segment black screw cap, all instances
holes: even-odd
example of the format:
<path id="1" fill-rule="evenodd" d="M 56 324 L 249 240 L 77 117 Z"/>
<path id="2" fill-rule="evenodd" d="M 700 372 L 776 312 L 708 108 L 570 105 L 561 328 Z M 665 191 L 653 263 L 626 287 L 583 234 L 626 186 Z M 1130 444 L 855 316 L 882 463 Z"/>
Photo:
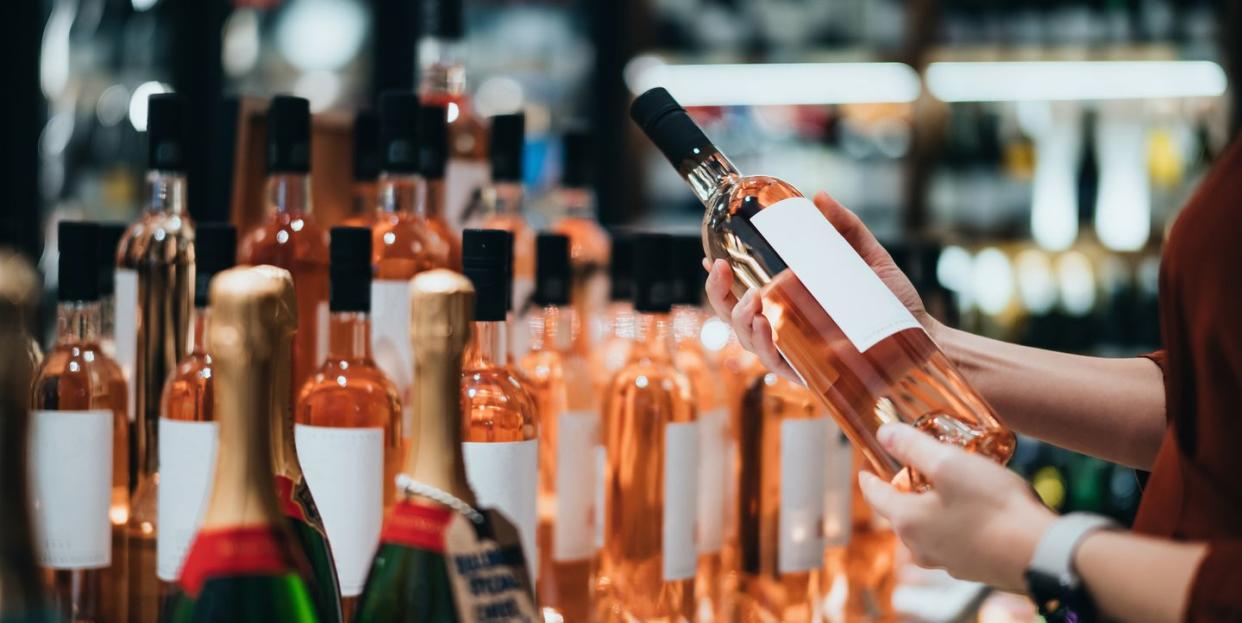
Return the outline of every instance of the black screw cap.
<path id="1" fill-rule="evenodd" d="M 590 186 L 593 160 L 592 155 L 592 146 L 590 133 L 584 128 L 576 127 L 566 132 L 563 137 L 563 163 L 562 186 L 569 188 L 580 188 Z"/>
<path id="2" fill-rule="evenodd" d="M 380 145 L 383 171 L 395 173 L 417 173 L 417 129 L 419 105 L 417 95 L 409 91 L 386 91 L 380 95 Z"/>
<path id="3" fill-rule="evenodd" d="M 310 149 L 311 119 L 308 99 L 285 95 L 277 95 L 271 100 L 267 114 L 267 164 L 269 173 L 308 173 L 310 169 Z"/>
<path id="4" fill-rule="evenodd" d="M 672 260 L 673 264 L 673 304 L 680 305 L 699 306 L 702 302 L 706 273 L 702 267 L 704 255 L 701 239 L 696 235 L 678 235 L 673 238 Z"/>
<path id="5" fill-rule="evenodd" d="M 523 178 L 523 157 L 525 116 L 521 113 L 515 113 L 495 116 L 491 118 L 490 139 L 490 155 L 493 181 L 521 182 Z"/>
<path id="6" fill-rule="evenodd" d="M 633 301 L 633 280 L 632 276 L 633 260 L 633 233 L 621 228 L 610 229 L 611 245 L 610 270 L 610 301 Z"/>
<path id="7" fill-rule="evenodd" d="M 362 227 L 337 227 L 330 229 L 330 294 L 329 307 L 332 312 L 369 312 L 371 305 L 370 297 L 372 238 L 370 229 Z"/>
<path id="8" fill-rule="evenodd" d="M 672 164 L 680 169 L 685 161 L 698 162 L 704 154 L 714 152 L 715 148 L 695 122 L 689 116 L 681 105 L 663 88 L 657 87 L 644 93 L 634 100 L 630 108 L 630 116 L 641 128 Z"/>
<path id="9" fill-rule="evenodd" d="M 467 229 L 463 231 L 462 254 L 463 274 L 473 282 L 476 292 L 475 321 L 501 321 L 506 319 L 511 303 L 513 248 L 513 236 L 509 231 L 492 229 Z"/>
<path id="10" fill-rule="evenodd" d="M 422 0 L 422 29 L 423 35 L 453 40 L 462 38 L 464 32 L 463 21 L 463 0 Z"/>
<path id="11" fill-rule="evenodd" d="M 152 170 L 172 172 L 184 172 L 186 167 L 185 161 L 187 118 L 185 98 L 178 93 L 159 93 L 148 96 L 147 129 L 148 153 L 148 167 Z"/>
<path id="12" fill-rule="evenodd" d="M 449 139 L 446 107 L 439 105 L 423 105 L 419 110 L 417 131 L 419 139 L 417 149 L 418 172 L 426 179 L 444 179 L 448 157 Z"/>
<path id="13" fill-rule="evenodd" d="M 536 240 L 536 282 L 532 301 L 541 306 L 561 306 L 570 304 L 572 282 L 569 238 L 565 235 L 549 233 L 540 233 Z"/>
<path id="14" fill-rule="evenodd" d="M 217 222 L 205 222 L 197 225 L 195 232 L 195 261 L 196 265 L 194 303 L 196 307 L 204 308 L 209 306 L 209 288 L 211 279 L 217 274 L 234 266 L 237 254 L 237 230 L 232 224 Z"/>
<path id="15" fill-rule="evenodd" d="M 379 121 L 377 116 L 373 111 L 366 110 L 358 112 L 355 116 L 353 128 L 353 173 L 355 182 L 374 181 L 378 176 L 381 165 L 379 142 Z"/>
<path id="16" fill-rule="evenodd" d="M 62 302 L 93 302 L 99 300 L 98 276 L 95 264 L 97 260 L 98 250 L 99 226 L 93 222 L 75 221 L 61 221 L 58 225 L 58 300 Z"/>
<path id="17" fill-rule="evenodd" d="M 117 222 L 98 222 L 97 254 L 96 265 L 98 272 L 98 291 L 101 298 L 114 295 L 115 290 L 115 271 L 119 244 L 127 228 L 125 224 Z"/>
<path id="18" fill-rule="evenodd" d="M 672 308 L 672 282 L 668 260 L 672 241 L 670 235 L 657 233 L 643 233 L 634 237 L 633 248 L 634 307 L 636 311 L 650 313 L 666 313 Z"/>

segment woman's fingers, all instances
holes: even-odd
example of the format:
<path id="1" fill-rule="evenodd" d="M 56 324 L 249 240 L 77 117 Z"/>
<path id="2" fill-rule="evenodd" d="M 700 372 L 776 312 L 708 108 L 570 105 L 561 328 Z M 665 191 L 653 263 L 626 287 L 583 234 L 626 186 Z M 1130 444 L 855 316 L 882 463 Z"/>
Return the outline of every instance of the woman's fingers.
<path id="1" fill-rule="evenodd" d="M 705 291 L 712 309 L 721 320 L 731 322 L 732 311 L 738 301 L 731 291 L 733 278 L 732 272 L 727 263 L 721 259 L 709 264 L 705 257 L 702 264 L 709 274 L 705 283 Z"/>
<path id="2" fill-rule="evenodd" d="M 924 474 L 938 490 L 951 490 L 957 485 L 971 480 L 971 457 L 960 448 L 938 441 L 930 435 L 919 431 L 908 425 L 900 423 L 888 423 L 881 427 L 877 433 L 877 438 L 889 453 L 899 462 Z"/>
<path id="3" fill-rule="evenodd" d="M 766 367 L 794 383 L 802 384 L 801 379 L 785 360 L 775 345 L 772 330 L 770 324 L 765 316 L 760 314 L 755 316 L 752 322 L 752 335 L 751 339 L 755 353 Z"/>
<path id="4" fill-rule="evenodd" d="M 732 308 L 730 322 L 743 348 L 755 352 L 753 336 L 753 327 L 756 316 L 761 310 L 761 302 L 755 290 L 751 289 Z"/>
<path id="5" fill-rule="evenodd" d="M 858 475 L 860 488 L 867 502 L 877 513 L 891 520 L 896 516 L 901 515 L 903 511 L 913 500 L 918 494 L 903 493 L 871 472 L 867 471 L 860 471 Z"/>

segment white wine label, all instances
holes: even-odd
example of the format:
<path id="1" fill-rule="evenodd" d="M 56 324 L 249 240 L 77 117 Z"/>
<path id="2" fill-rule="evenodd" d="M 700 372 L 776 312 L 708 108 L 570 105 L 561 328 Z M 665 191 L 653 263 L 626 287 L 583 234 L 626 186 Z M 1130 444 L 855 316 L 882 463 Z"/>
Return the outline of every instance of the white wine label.
<path id="1" fill-rule="evenodd" d="M 846 545 L 850 539 L 852 519 L 852 502 L 854 475 L 853 466 L 853 447 L 836 423 L 829 418 L 828 425 L 824 504 L 824 533 L 826 547 L 837 547 Z"/>
<path id="2" fill-rule="evenodd" d="M 921 327 L 913 316 L 809 199 L 797 197 L 782 200 L 760 211 L 749 220 L 807 289 L 831 319 L 835 322 L 857 350 L 863 352 L 881 340 L 901 330 Z"/>
<path id="3" fill-rule="evenodd" d="M 115 270 L 114 317 L 114 329 L 115 359 L 122 371 L 127 383 L 127 416 L 132 423 L 135 417 L 136 397 L 134 374 L 136 365 L 138 308 L 138 283 L 136 270 L 119 268 Z"/>
<path id="4" fill-rule="evenodd" d="M 498 510 L 516 526 L 520 535 L 530 577 L 535 577 L 535 571 L 538 567 L 538 551 L 535 546 L 537 489 L 538 483 L 538 441 L 532 440 L 519 442 L 463 442 L 463 452 L 469 484 L 475 493 L 480 505 Z"/>
<path id="5" fill-rule="evenodd" d="M 595 449 L 598 443 L 598 413 L 591 411 L 572 411 L 559 414 L 557 420 L 555 527 L 553 534 L 553 558 L 557 561 L 574 561 L 590 558 L 594 551 L 596 513 L 593 508 L 595 502 L 597 482 Z"/>
<path id="6" fill-rule="evenodd" d="M 445 218 L 455 230 L 459 230 L 465 226 L 465 212 L 475 192 L 488 183 L 490 176 L 488 162 L 484 160 L 470 160 L 452 157 L 446 164 L 445 175 Z"/>
<path id="7" fill-rule="evenodd" d="M 361 594 L 380 535 L 383 509 L 383 493 L 384 437 L 382 428 L 352 428 L 313 426 L 298 424 L 295 428 L 295 442 L 307 482 L 322 518 L 337 569 L 342 595 L 348 597 Z"/>
<path id="8" fill-rule="evenodd" d="M 402 280 L 376 280 L 371 282 L 371 345 L 374 359 L 379 367 L 397 388 L 401 398 L 404 435 L 412 435 L 414 428 L 412 407 L 408 392 L 413 380 L 413 359 L 409 331 L 409 282 Z"/>
<path id="9" fill-rule="evenodd" d="M 664 486 L 664 502 L 662 532 L 662 574 L 665 581 L 683 580 L 694 576 L 697 569 L 697 549 L 695 537 L 699 459 L 699 434 L 697 422 L 666 424 L 665 429 Z"/>
<path id="10" fill-rule="evenodd" d="M 213 478 L 218 439 L 216 423 L 212 422 L 181 421 L 161 418 L 159 422 L 159 471 L 160 483 L 157 506 L 159 529 L 157 533 L 157 574 L 160 579 L 170 582 L 178 581 L 182 564 L 205 512 Z"/>
<path id="11" fill-rule="evenodd" d="M 595 472 L 595 498 L 594 545 L 597 552 L 604 547 L 606 508 L 607 454 L 606 449 L 602 442 L 594 448 Z"/>
<path id="12" fill-rule="evenodd" d="M 778 572 L 783 573 L 801 572 L 819 568 L 823 565 L 822 517 L 824 510 L 825 451 L 828 440 L 828 425 L 827 416 L 807 419 L 788 419 L 781 422 L 780 433 L 780 495 L 778 557 Z"/>
<path id="13" fill-rule="evenodd" d="M 329 332 L 329 320 L 330 312 L 327 300 L 320 302 L 316 308 L 316 315 L 315 319 L 316 325 L 316 362 L 322 362 L 326 357 L 328 352 Z"/>
<path id="14" fill-rule="evenodd" d="M 700 437 L 700 461 L 697 520 L 698 524 L 698 553 L 714 553 L 720 551 L 723 544 L 726 509 L 726 454 L 729 450 L 726 433 L 727 412 L 724 408 L 700 413 L 698 422 Z"/>
<path id="15" fill-rule="evenodd" d="M 112 493 L 113 413 L 107 410 L 53 411 L 33 411 L 29 460 L 31 487 L 31 503 L 38 565 L 57 569 L 85 569 L 108 567 L 111 563 L 111 525 L 109 515 Z"/>

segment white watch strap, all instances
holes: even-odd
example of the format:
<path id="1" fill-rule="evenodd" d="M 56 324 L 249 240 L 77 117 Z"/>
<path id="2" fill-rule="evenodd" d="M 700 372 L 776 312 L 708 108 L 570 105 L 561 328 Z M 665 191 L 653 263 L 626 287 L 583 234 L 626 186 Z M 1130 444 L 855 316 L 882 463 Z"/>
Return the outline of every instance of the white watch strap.
<path id="1" fill-rule="evenodd" d="M 1120 527 L 1117 523 L 1107 517 L 1086 513 L 1070 513 L 1059 518 L 1046 530 L 1038 544 L 1028 568 L 1033 571 L 1068 581 L 1076 579 L 1073 567 L 1073 556 L 1079 544 L 1084 537 L 1092 532 L 1103 529 L 1116 529 Z"/>

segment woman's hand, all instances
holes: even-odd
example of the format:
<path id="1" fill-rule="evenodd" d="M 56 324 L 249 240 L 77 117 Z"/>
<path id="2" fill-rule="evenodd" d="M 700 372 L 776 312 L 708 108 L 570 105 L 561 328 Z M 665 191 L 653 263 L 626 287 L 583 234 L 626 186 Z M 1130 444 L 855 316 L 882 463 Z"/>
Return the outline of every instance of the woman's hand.
<path id="1" fill-rule="evenodd" d="M 1056 516 L 1040 503 L 1020 477 L 992 461 L 941 442 L 907 425 L 889 423 L 880 429 L 877 436 L 882 445 L 901 463 L 919 471 L 932 483 L 932 490 L 922 493 L 904 493 L 868 471 L 859 474 L 861 488 L 865 498 L 875 511 L 889 520 L 894 530 L 909 549 L 916 564 L 930 568 L 943 568 L 959 579 L 979 581 L 1007 590 L 1025 591 L 1024 573 L 1045 530 Z"/>
<path id="2" fill-rule="evenodd" d="M 750 290 L 739 301 L 732 293 L 733 275 L 726 261 L 719 259 L 709 266 L 704 262 L 709 274 L 705 287 L 711 306 L 721 319 L 731 324 L 742 346 L 757 355 L 766 367 L 797 383 L 801 381 L 780 355 L 773 342 L 771 326 L 762 314 L 762 302 L 756 290 Z M 917 292 L 909 280 L 858 217 L 823 191 L 813 197 L 814 203 L 837 230 L 933 337 L 939 331 L 939 323 L 927 313 Z"/>

